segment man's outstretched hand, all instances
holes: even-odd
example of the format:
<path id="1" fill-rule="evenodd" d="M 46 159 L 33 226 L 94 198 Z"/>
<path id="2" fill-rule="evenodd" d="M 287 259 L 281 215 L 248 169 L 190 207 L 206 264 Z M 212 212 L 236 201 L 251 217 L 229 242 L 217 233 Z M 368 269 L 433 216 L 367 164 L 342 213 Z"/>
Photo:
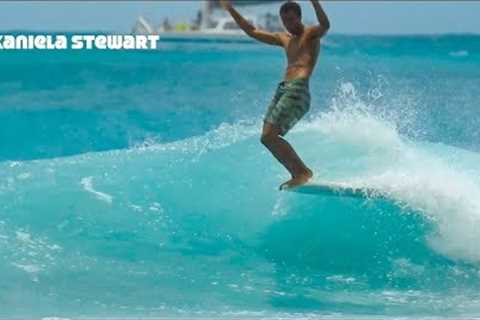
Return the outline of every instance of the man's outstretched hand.
<path id="1" fill-rule="evenodd" d="M 231 4 L 230 0 L 219 0 L 220 3 L 222 7 L 226 10 L 230 9 L 232 5 Z"/>

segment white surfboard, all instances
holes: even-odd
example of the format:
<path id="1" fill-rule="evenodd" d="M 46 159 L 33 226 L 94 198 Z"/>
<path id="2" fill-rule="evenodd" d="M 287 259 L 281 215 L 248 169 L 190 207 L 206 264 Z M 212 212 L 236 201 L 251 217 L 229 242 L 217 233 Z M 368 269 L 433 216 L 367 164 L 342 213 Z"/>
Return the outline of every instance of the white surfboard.
<path id="1" fill-rule="evenodd" d="M 346 183 L 337 182 L 319 181 L 314 181 L 301 186 L 283 189 L 286 191 L 315 195 L 334 196 L 354 197 L 355 198 L 366 199 L 379 196 L 379 192 L 372 188 L 358 187 L 350 185 Z"/>

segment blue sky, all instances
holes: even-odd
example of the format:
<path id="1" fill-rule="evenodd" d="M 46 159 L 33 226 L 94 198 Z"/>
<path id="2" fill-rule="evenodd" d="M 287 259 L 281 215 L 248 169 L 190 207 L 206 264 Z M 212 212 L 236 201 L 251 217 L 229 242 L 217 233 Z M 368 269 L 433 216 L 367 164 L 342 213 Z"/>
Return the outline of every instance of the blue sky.
<path id="1" fill-rule="evenodd" d="M 201 1 L 186 1 L 122 1 L 118 2 L 108 1 L 80 1 L 74 2 L 48 1 L 4 1 L 0 2 L 0 30 L 10 30 L 15 29 L 45 31 L 87 31 L 98 30 L 118 32 L 129 32 L 138 15 L 143 15 L 156 24 L 168 16 L 171 20 L 188 22 L 193 19 L 201 5 Z M 480 33 L 480 1 L 321 1 L 331 19 L 332 33 L 410 34 L 427 33 Z M 277 12 L 279 3 L 262 7 L 240 8 L 241 13 L 265 12 L 268 10 Z M 309 1 L 299 1 L 303 9 L 306 23 L 315 21 L 315 16 Z"/>

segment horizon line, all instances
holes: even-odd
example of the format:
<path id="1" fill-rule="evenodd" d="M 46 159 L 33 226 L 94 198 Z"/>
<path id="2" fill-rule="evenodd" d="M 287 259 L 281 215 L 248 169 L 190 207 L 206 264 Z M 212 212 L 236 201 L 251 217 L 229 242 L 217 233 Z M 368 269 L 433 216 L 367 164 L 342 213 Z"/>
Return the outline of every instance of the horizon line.
<path id="1" fill-rule="evenodd" d="M 329 32 L 327 36 L 450 36 L 480 36 L 480 32 L 438 32 L 398 33 L 373 33 L 339 32 Z M 43 34 L 55 34 L 60 33 L 67 34 L 76 34 L 74 33 L 85 34 L 89 33 L 98 34 L 130 35 L 135 35 L 127 32 L 122 32 L 111 30 L 103 30 L 99 29 L 95 30 L 47 30 L 15 29 L 0 29 L 0 35 L 5 35 L 8 33 L 20 33 Z M 173 34 L 172 33 L 180 35 L 185 33 L 186 37 L 190 32 L 178 32 L 173 31 L 165 33 L 169 34 Z M 161 33 L 155 34 L 160 36 L 163 34 Z M 199 32 L 198 34 L 200 35 L 203 33 Z M 223 37 L 226 35 L 218 35 Z M 248 37 L 246 34 L 243 36 Z"/>

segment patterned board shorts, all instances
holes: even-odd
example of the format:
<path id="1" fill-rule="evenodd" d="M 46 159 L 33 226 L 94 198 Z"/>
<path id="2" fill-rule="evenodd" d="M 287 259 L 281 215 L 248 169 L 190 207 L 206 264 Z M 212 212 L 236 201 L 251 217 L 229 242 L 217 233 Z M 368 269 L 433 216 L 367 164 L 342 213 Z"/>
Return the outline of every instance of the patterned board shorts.
<path id="1" fill-rule="evenodd" d="M 280 127 L 282 137 L 310 110 L 310 97 L 308 79 L 295 79 L 280 82 L 273 97 L 263 121 L 276 125 Z"/>

